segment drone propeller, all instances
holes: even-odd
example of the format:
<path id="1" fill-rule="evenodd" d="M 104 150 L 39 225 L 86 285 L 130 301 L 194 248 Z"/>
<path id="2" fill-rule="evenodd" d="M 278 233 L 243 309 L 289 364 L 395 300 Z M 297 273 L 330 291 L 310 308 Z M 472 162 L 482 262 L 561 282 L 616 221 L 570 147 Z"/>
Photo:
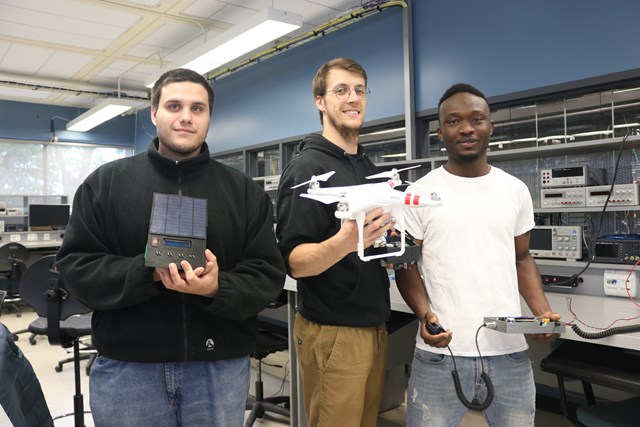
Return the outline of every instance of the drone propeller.
<path id="1" fill-rule="evenodd" d="M 317 183 L 318 181 L 322 181 L 323 182 L 328 180 L 335 172 L 336 171 L 332 171 L 321 175 L 313 175 L 309 181 L 303 182 L 292 187 L 290 188 L 292 189 L 303 186 L 303 185 Z"/>
<path id="2" fill-rule="evenodd" d="M 399 169 L 394 168 L 388 171 L 381 172 L 370 176 L 365 177 L 368 179 L 383 178 L 393 179 L 399 172 L 420 167 L 420 165 L 415 165 L 410 167 Z"/>

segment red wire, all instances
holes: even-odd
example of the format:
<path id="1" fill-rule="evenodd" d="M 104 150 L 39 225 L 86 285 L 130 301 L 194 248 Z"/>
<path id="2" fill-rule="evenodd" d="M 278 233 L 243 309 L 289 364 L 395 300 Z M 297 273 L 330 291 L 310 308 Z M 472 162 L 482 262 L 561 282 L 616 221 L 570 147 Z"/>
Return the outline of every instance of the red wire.
<path id="1" fill-rule="evenodd" d="M 589 328 L 600 330 L 606 330 L 610 328 L 617 323 L 621 321 L 628 321 L 635 320 L 640 318 L 640 313 L 636 316 L 628 318 L 620 318 L 615 320 L 605 327 L 598 327 L 590 325 L 583 321 L 579 319 L 577 315 L 573 310 L 571 306 L 572 302 L 572 297 L 566 297 L 568 311 L 572 314 L 573 318 L 570 322 L 566 322 L 567 326 L 568 325 L 576 324 L 573 322 L 577 322 Z M 633 298 L 631 298 L 634 304 L 638 305 Z"/>
<path id="2" fill-rule="evenodd" d="M 627 294 L 633 303 L 638 307 L 640 307 L 640 306 L 635 300 L 631 294 L 628 286 L 629 280 L 634 270 L 640 263 L 640 258 L 632 267 L 626 279 L 625 283 L 625 287 Z M 636 291 L 637 293 L 637 288 Z"/>

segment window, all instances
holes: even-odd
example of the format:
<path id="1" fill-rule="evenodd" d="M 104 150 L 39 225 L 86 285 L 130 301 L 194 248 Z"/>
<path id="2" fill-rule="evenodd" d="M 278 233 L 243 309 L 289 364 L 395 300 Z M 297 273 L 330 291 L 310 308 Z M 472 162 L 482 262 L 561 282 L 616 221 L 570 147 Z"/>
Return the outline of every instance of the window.
<path id="1" fill-rule="evenodd" d="M 129 156 L 133 154 L 133 148 L 95 145 L 51 144 L 20 142 L 0 141 L 0 175 L 2 179 L 0 183 L 0 195 L 67 195 L 71 200 L 77 188 L 88 175 L 99 166 L 110 161 Z"/>

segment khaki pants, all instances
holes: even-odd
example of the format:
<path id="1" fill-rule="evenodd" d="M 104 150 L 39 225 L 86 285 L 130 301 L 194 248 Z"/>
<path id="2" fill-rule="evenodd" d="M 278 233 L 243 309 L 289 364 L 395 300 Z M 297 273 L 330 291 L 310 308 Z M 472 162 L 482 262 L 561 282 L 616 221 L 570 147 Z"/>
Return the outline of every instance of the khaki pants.
<path id="1" fill-rule="evenodd" d="M 387 355 L 387 332 L 384 324 L 376 327 L 353 327 L 322 325 L 312 322 L 297 314 L 294 326 L 296 349 L 303 385 L 304 401 L 309 427 L 375 427 L 383 391 L 385 370 Z"/>

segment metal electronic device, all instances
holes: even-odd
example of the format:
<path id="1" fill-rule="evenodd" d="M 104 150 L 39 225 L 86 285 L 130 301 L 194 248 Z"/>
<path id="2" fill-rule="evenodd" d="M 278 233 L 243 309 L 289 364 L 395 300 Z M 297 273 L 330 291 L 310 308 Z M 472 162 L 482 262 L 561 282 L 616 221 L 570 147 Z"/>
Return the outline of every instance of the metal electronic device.
<path id="1" fill-rule="evenodd" d="M 586 192 L 585 187 L 571 187 L 567 188 L 542 188 L 540 199 L 541 208 L 547 209 L 568 208 L 584 208 L 586 205 Z"/>
<path id="2" fill-rule="evenodd" d="M 528 334 L 551 333 L 561 333 L 565 332 L 565 324 L 560 322 L 535 317 L 519 316 L 508 316 L 504 317 L 484 317 L 484 323 L 489 328 L 504 333 L 524 333 Z"/>
<path id="3" fill-rule="evenodd" d="M 612 190 L 610 185 L 586 187 L 586 201 L 588 207 L 603 207 L 609 196 L 608 206 L 637 206 L 639 203 L 639 183 L 632 183 L 630 184 L 618 184 L 614 185 Z"/>
<path id="4" fill-rule="evenodd" d="M 591 168 L 586 164 L 581 166 L 575 166 L 557 167 L 540 170 L 540 184 L 541 188 L 574 187 L 593 185 L 601 185 L 606 184 L 606 170 L 598 168 Z"/>
<path id="5" fill-rule="evenodd" d="M 635 264 L 640 258 L 640 236 L 632 235 L 622 235 L 618 236 L 610 236 L 599 238 L 595 243 L 595 245 L 593 261 L 601 263 L 628 264 Z"/>
<path id="6" fill-rule="evenodd" d="M 583 230 L 582 226 L 535 226 L 530 233 L 530 252 L 533 257 L 542 258 L 568 259 L 577 260 L 582 259 L 583 235 Z"/>
<path id="7" fill-rule="evenodd" d="M 170 263 L 175 263 L 181 270 L 180 261 L 187 260 L 193 268 L 200 266 L 204 267 L 206 262 L 204 253 L 206 248 L 207 206 L 207 200 L 176 195 L 154 193 L 152 210 L 149 229 L 148 239 L 145 252 L 145 266 L 167 268 Z"/>

